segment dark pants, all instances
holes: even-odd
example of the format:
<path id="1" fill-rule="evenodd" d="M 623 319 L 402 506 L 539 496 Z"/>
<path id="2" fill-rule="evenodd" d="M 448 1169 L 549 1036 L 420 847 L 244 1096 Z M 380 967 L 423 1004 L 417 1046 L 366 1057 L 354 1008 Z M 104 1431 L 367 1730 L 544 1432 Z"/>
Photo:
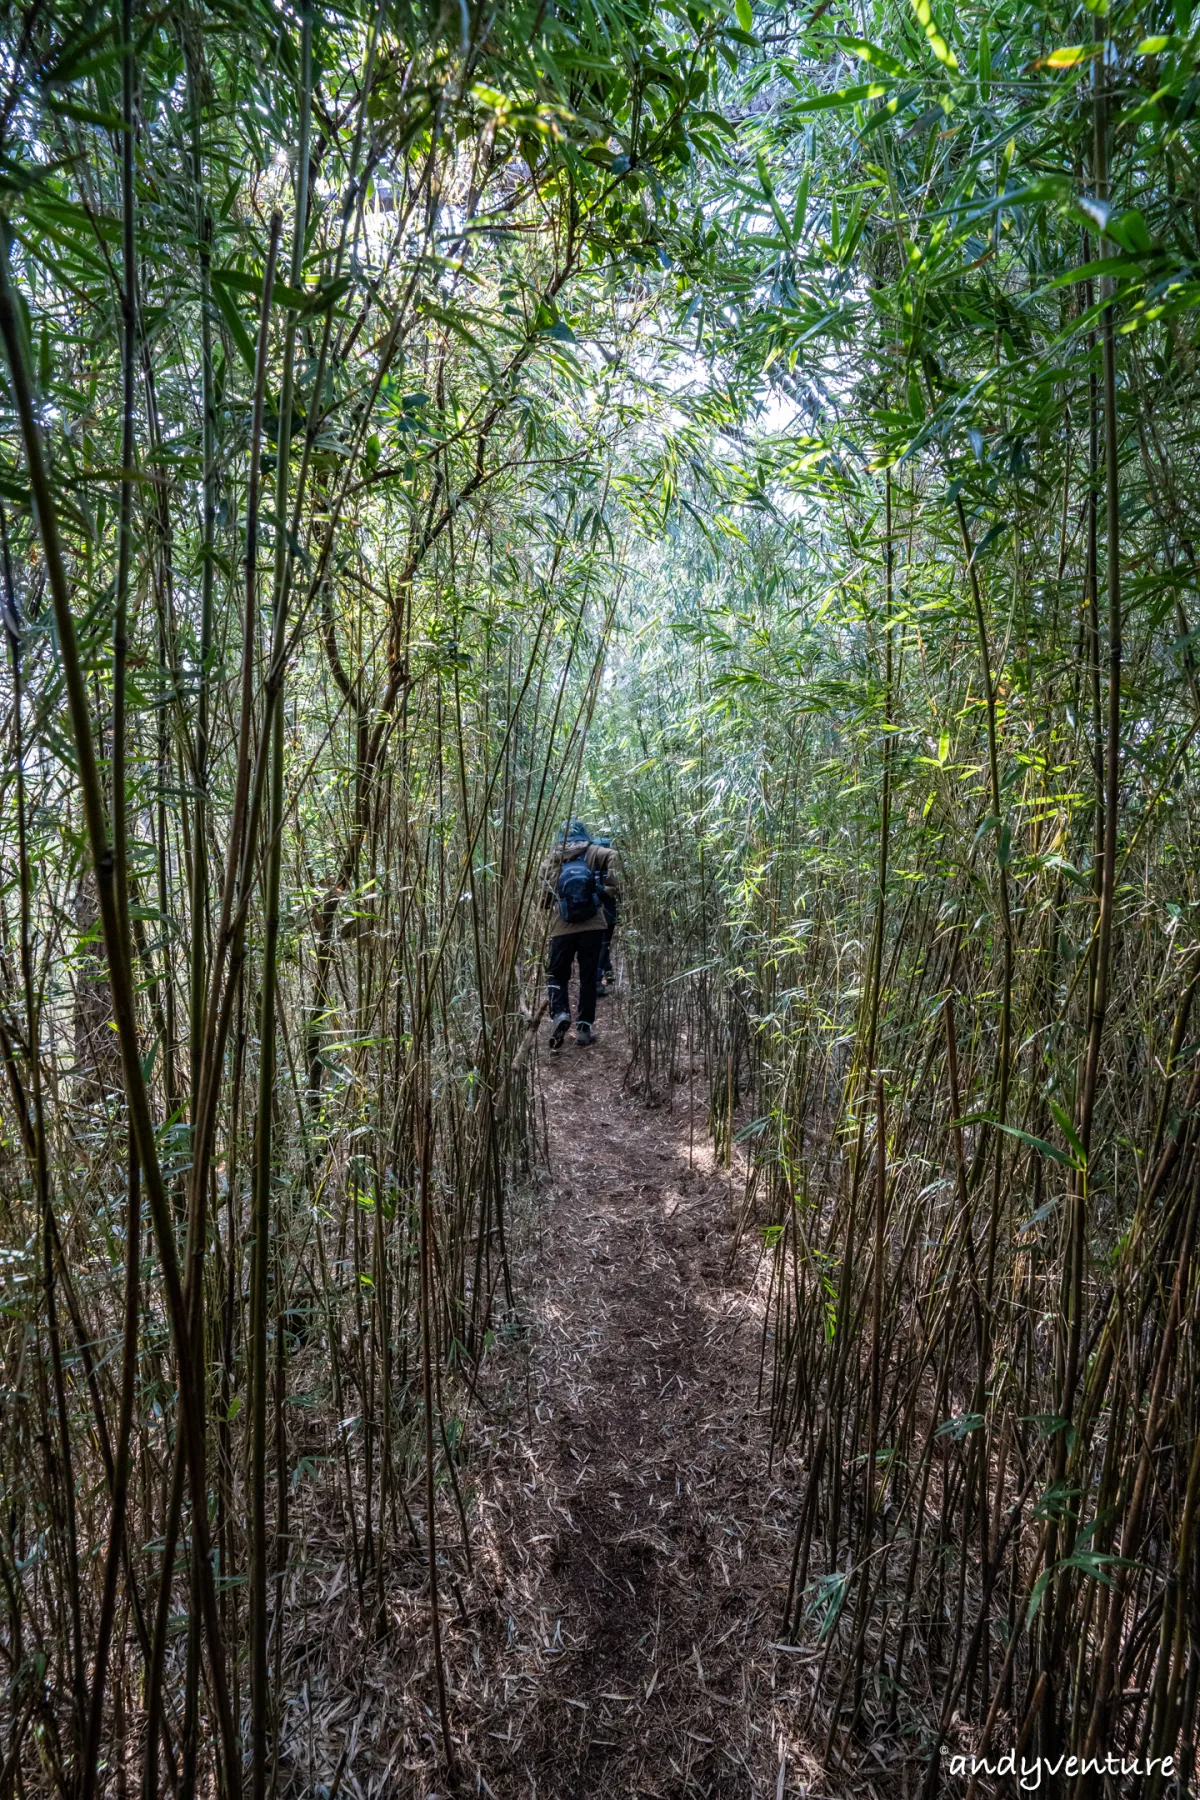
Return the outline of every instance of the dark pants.
<path id="1" fill-rule="evenodd" d="M 578 957 L 579 979 L 578 1023 L 594 1024 L 596 1010 L 598 965 L 605 937 L 604 931 L 599 929 L 551 937 L 550 942 L 548 973 L 549 1010 L 552 1019 L 570 1012 L 569 985 L 574 960 Z"/>

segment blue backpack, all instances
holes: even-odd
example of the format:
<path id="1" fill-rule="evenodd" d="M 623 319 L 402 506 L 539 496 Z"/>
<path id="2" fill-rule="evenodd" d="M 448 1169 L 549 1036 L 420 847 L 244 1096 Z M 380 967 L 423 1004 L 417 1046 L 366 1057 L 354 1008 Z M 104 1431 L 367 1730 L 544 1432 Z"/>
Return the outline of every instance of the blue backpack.
<path id="1" fill-rule="evenodd" d="M 599 908 L 605 890 L 601 878 L 586 862 L 586 849 L 562 864 L 557 883 L 557 897 L 560 916 L 564 923 L 578 924 L 592 918 Z"/>

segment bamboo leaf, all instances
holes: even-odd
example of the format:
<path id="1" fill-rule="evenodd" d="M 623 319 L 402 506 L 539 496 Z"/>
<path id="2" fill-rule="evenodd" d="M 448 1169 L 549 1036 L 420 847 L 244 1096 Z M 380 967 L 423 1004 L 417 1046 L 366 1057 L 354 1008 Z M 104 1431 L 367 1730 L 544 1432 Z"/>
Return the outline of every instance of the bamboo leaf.
<path id="1" fill-rule="evenodd" d="M 217 277 L 215 270 L 211 289 L 213 297 L 229 330 L 235 348 L 252 376 L 256 367 L 256 355 L 254 343 L 240 315 L 235 301 L 227 283 Z"/>

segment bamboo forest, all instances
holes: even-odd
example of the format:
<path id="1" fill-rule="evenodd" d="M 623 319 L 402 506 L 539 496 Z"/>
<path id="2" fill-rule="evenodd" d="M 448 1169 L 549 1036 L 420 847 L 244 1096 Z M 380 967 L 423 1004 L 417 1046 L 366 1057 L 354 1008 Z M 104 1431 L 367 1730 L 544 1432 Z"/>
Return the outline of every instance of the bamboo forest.
<path id="1" fill-rule="evenodd" d="M 1200 17 L 1188 0 L 149 0 L 2 0 L 0 86 L 0 1800 L 684 1800 L 1180 1797 L 1193 1789 L 1200 1686 Z"/>

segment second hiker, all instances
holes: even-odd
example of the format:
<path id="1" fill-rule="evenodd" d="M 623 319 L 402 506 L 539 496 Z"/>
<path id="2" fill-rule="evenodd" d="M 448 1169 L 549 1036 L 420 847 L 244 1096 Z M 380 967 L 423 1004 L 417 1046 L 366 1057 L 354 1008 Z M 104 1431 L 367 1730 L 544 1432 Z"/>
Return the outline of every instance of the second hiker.
<path id="1" fill-rule="evenodd" d="M 597 993 L 599 997 L 606 997 L 612 989 L 615 979 L 612 957 L 612 942 L 618 919 L 618 894 L 614 880 L 606 889 L 601 901 L 606 926 L 599 964 Z M 593 840 L 596 845 L 607 850 L 612 849 L 612 838 L 601 834 Z"/>
<path id="2" fill-rule="evenodd" d="M 543 865 L 544 906 L 552 910 L 548 972 L 549 1010 L 552 1022 L 550 1048 L 560 1049 L 571 1023 L 569 987 L 573 964 L 578 960 L 579 992 L 576 1022 L 576 1042 L 583 1047 L 593 1044 L 598 971 L 606 936 L 605 900 L 618 895 L 615 851 L 594 841 L 585 824 L 572 819 Z"/>

